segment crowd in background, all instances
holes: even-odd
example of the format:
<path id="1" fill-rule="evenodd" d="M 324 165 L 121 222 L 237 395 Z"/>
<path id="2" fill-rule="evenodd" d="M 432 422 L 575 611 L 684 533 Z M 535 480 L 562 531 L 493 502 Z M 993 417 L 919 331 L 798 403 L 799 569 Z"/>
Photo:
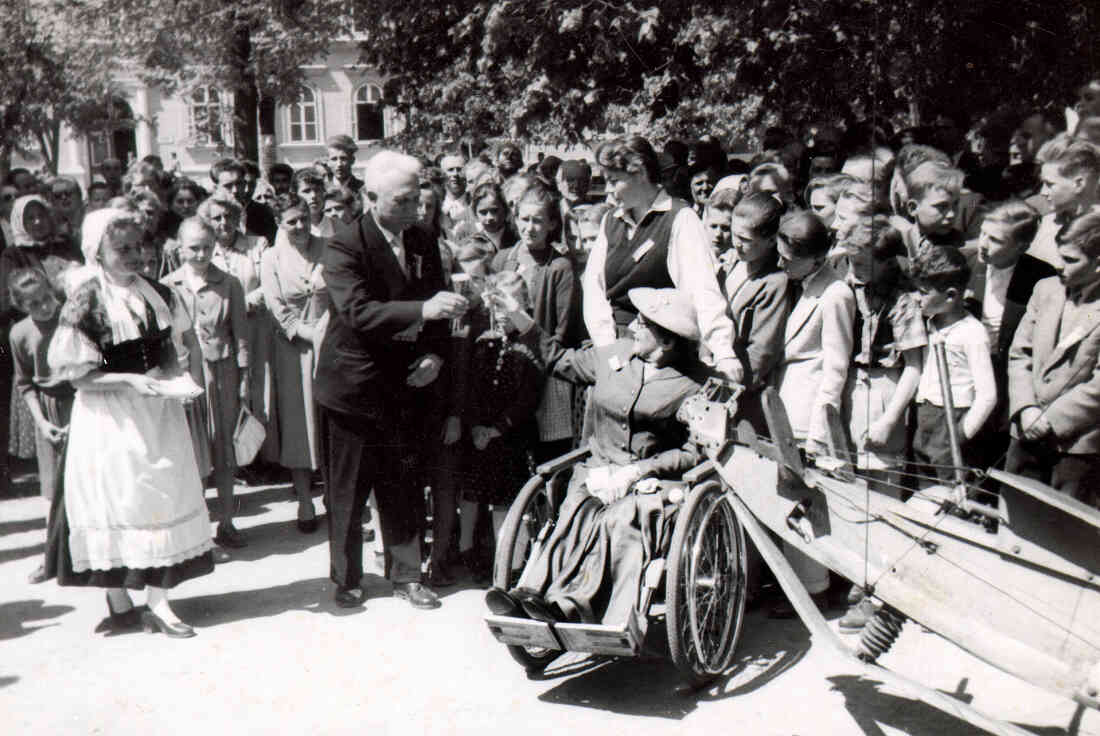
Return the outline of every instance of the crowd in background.
<path id="1" fill-rule="evenodd" d="M 1027 111 L 989 119 L 969 132 L 947 123 L 895 131 L 877 125 L 807 125 L 801 132 L 769 127 L 758 153 L 732 155 L 713 137 L 656 146 L 637 136 L 605 141 L 590 158 L 526 160 L 511 141 L 474 151 L 469 145 L 445 145 L 420 157 L 415 228 L 438 252 L 444 291 L 462 296 L 469 308 L 447 321 L 444 360 L 433 409 L 439 436 L 424 437 L 433 542 L 426 581 L 443 587 L 466 575 L 488 580 L 494 531 L 534 466 L 574 448 L 593 430 L 589 391 L 557 374 L 480 296 L 487 291 L 506 293 L 561 350 L 617 340 L 635 317 L 625 293 L 637 286 L 678 287 L 694 298 L 703 360 L 746 388 L 739 411 L 761 435 L 768 432 L 758 397 L 770 385 L 783 397 L 795 435 L 811 453 L 850 454 L 880 491 L 903 496 L 926 482 L 954 482 L 961 468 L 1001 465 L 1099 507 L 1097 487 L 1087 479 L 1100 468 L 1100 212 L 1100 81 L 1085 84 L 1069 124 Z M 325 461 L 322 424 L 313 388 L 321 346 L 334 316 L 325 267 L 328 244 L 360 227 L 382 193 L 353 174 L 358 146 L 346 135 L 327 141 L 327 158 L 302 169 L 223 158 L 201 183 L 166 170 L 158 157 L 103 164 L 86 191 L 72 179 L 12 170 L 0 191 L 0 315 L 8 344 L 0 374 L 13 388 L 0 413 L 0 446 L 16 457 L 38 456 L 43 494 L 51 499 L 60 487 L 74 389 L 50 370 L 50 341 L 72 287 L 65 276 L 106 245 L 87 246 L 92 212 L 126 212 L 143 278 L 168 290 L 174 318 L 184 320 L 174 355 L 204 394 L 183 406 L 195 464 L 217 495 L 215 543 L 230 550 L 249 543 L 234 524 L 234 485 L 290 479 L 298 504 L 297 527 L 307 535 L 318 527 L 313 488 Z M 266 436 L 252 464 L 238 468 L 232 440 L 243 406 L 264 425 Z M 625 263 L 642 264 L 651 247 L 666 254 L 662 262 L 618 280 L 609 277 Z M 828 578 L 807 559 L 798 566 L 811 593 L 822 594 Z M 931 344 L 944 344 L 951 380 L 941 383 Z M 958 427 L 963 465 L 954 456 L 946 418 Z"/>

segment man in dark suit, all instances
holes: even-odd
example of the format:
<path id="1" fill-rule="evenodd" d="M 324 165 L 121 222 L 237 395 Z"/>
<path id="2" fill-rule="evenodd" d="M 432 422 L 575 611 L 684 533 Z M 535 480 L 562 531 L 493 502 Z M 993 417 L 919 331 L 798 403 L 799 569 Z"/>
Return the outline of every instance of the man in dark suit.
<path id="1" fill-rule="evenodd" d="M 369 209 L 350 225 L 339 229 L 323 255 L 324 277 L 333 305 L 332 317 L 320 350 L 314 393 L 321 407 L 323 470 L 325 474 L 332 579 L 337 585 L 335 601 L 344 608 L 362 604 L 362 519 L 365 502 L 373 487 L 377 502 L 387 562 L 386 567 L 396 595 L 419 608 L 438 608 L 438 597 L 420 583 L 420 529 L 425 516 L 421 459 L 440 433 L 438 376 L 449 332 L 448 321 L 466 312 L 466 299 L 446 290 L 438 245 L 412 226 L 418 219 L 419 163 L 411 157 L 384 150 L 367 162 L 365 187 Z"/>
<path id="2" fill-rule="evenodd" d="M 962 250 L 971 266 L 971 277 L 965 296 L 968 308 L 986 326 L 998 393 L 998 404 L 990 420 L 972 442 L 982 465 L 994 464 L 1002 457 L 1008 445 L 1008 353 L 1013 339 L 1037 283 L 1057 274 L 1051 265 L 1026 253 L 1039 225 L 1039 213 L 1020 200 L 1012 200 L 1001 205 L 988 214 L 982 224 L 978 242 L 965 246 Z"/>

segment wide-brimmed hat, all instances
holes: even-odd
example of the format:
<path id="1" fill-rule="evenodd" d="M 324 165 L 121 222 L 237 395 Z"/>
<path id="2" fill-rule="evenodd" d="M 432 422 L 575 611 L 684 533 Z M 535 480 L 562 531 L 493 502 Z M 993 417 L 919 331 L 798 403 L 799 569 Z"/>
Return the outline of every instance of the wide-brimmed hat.
<path id="1" fill-rule="evenodd" d="M 660 288 L 640 287 L 629 290 L 628 297 L 638 310 L 645 318 L 678 335 L 693 341 L 701 337 L 694 305 L 689 295 L 677 288 Z"/>

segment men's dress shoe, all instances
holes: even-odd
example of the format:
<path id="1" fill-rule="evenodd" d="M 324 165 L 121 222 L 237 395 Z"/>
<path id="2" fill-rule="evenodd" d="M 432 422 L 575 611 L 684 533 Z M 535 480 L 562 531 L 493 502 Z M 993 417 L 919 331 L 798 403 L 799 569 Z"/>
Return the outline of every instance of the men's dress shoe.
<path id="1" fill-rule="evenodd" d="M 438 608 L 442 605 L 436 594 L 418 582 L 394 584 L 394 596 L 400 599 L 407 600 L 413 607 L 426 610 Z"/>
<path id="2" fill-rule="evenodd" d="M 146 632 L 155 633 L 158 631 L 172 638 L 190 638 L 196 636 L 195 630 L 187 624 L 182 622 L 172 623 L 166 622 L 151 611 L 147 610 L 141 613 L 141 621 L 142 627 Z"/>
<path id="3" fill-rule="evenodd" d="M 365 593 L 361 588 L 355 587 L 352 588 L 338 587 L 334 595 L 334 600 L 337 606 L 344 608 L 352 608 L 362 606 L 365 600 Z"/>
<path id="4" fill-rule="evenodd" d="M 792 619 L 798 616 L 797 612 L 789 600 L 785 599 L 771 608 L 768 614 L 768 618 L 773 619 Z M 827 592 L 814 593 L 810 596 L 815 605 L 823 612 L 829 609 L 829 604 Z"/>
<path id="5" fill-rule="evenodd" d="M 564 622 L 566 618 L 560 607 L 553 603 L 546 601 L 542 596 L 532 593 L 528 593 L 519 598 L 519 602 L 530 618 L 548 623 L 555 623 Z"/>
<path id="6" fill-rule="evenodd" d="M 229 525 L 219 524 L 217 530 L 214 540 L 219 546 L 230 548 L 242 548 L 247 546 L 246 540 L 239 530 Z"/>
<path id="7" fill-rule="evenodd" d="M 487 606 L 494 615 L 526 618 L 527 616 L 522 607 L 520 601 L 500 588 L 494 586 L 488 589 L 486 593 L 485 600 Z"/>

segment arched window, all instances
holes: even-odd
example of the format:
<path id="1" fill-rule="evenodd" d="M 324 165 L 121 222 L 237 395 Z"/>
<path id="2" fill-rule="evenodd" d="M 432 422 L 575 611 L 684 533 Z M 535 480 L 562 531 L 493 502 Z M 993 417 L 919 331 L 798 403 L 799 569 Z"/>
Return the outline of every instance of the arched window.
<path id="1" fill-rule="evenodd" d="M 368 141 L 381 139 L 385 137 L 385 118 L 382 88 L 374 84 L 365 84 L 357 89 L 355 95 L 355 128 L 357 141 Z"/>
<path id="2" fill-rule="evenodd" d="M 318 111 L 315 93 L 310 88 L 304 88 L 300 99 L 287 107 L 287 117 L 288 141 L 295 143 L 315 143 L 320 141 L 321 135 Z"/>
<path id="3" fill-rule="evenodd" d="M 225 145 L 232 141 L 232 111 L 229 97 L 213 86 L 200 86 L 193 89 L 188 101 L 189 123 L 189 138 L 195 143 L 201 145 Z"/>

